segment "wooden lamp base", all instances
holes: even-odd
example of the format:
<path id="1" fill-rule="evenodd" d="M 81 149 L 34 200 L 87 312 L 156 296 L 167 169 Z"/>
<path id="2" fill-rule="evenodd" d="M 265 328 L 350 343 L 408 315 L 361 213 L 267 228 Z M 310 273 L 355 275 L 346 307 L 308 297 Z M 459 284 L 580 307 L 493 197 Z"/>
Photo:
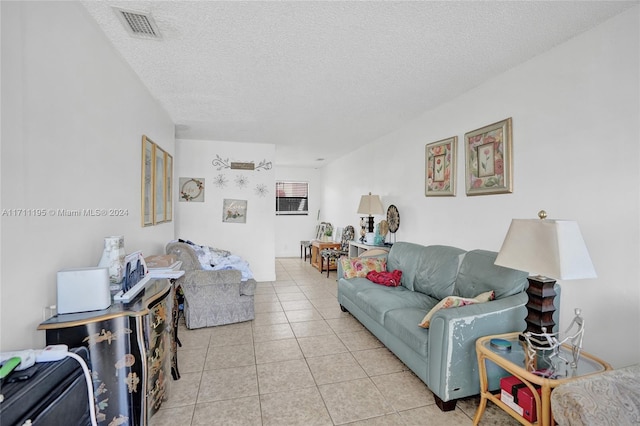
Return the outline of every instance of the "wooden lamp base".
<path id="1" fill-rule="evenodd" d="M 528 277 L 529 286 L 526 291 L 528 295 L 528 301 L 526 305 L 527 311 L 526 323 L 527 325 L 525 332 L 529 332 L 534 334 L 553 333 L 553 329 L 555 325 L 553 318 L 555 310 L 554 300 L 556 295 L 554 288 L 556 281 L 550 278 L 539 276 Z M 549 344 L 545 341 L 539 341 L 533 337 L 542 347 Z"/>

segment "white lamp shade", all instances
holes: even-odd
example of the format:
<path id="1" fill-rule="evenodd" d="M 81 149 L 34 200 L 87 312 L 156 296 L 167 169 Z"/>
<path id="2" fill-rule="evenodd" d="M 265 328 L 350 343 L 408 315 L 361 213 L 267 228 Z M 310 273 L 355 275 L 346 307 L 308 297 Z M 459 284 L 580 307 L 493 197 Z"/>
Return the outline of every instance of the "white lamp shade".
<path id="1" fill-rule="evenodd" d="M 357 213 L 359 214 L 372 215 L 380 215 L 384 214 L 383 207 L 379 195 L 373 195 L 370 194 L 361 196 L 361 198 Z"/>
<path id="2" fill-rule="evenodd" d="M 555 279 L 563 280 L 595 278 L 596 273 L 578 225 L 575 221 L 559 220 L 524 219 L 513 219 L 495 263 L 497 265 L 525 271 Z"/>

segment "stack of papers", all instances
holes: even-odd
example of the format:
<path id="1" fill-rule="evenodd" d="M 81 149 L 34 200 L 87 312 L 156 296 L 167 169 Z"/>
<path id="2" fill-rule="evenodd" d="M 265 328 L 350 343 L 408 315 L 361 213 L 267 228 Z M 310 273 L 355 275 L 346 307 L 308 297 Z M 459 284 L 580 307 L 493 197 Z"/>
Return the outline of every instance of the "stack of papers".
<path id="1" fill-rule="evenodd" d="M 168 272 L 173 272 L 179 270 L 182 264 L 182 261 L 177 261 L 175 262 L 169 266 L 163 267 L 148 267 L 148 269 L 150 273 Z"/>
<path id="2" fill-rule="evenodd" d="M 177 261 L 168 267 L 148 268 L 149 272 L 149 276 L 152 278 L 164 278 L 175 279 L 179 278 L 184 275 L 184 271 L 180 270 L 182 265 L 182 261 Z"/>

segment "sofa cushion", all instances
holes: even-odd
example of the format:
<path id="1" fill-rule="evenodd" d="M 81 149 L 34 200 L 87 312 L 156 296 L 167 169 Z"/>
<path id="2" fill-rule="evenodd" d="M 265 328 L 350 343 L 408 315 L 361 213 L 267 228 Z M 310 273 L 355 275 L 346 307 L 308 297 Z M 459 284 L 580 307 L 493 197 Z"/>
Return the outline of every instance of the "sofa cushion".
<path id="1" fill-rule="evenodd" d="M 368 272 L 372 271 L 381 272 L 386 271 L 386 259 L 382 257 L 358 257 L 354 258 L 344 257 L 341 260 L 343 276 L 348 279 L 356 277 L 365 278 Z"/>
<path id="2" fill-rule="evenodd" d="M 463 257 L 466 252 L 463 250 L 455 247 L 434 245 L 425 247 L 423 251 L 424 257 L 420 258 L 420 263 L 416 266 L 417 272 L 415 276 L 414 286 L 414 290 L 423 293 L 440 300 L 453 294 L 454 285 L 460 264 Z"/>
<path id="3" fill-rule="evenodd" d="M 454 295 L 467 298 L 472 298 L 479 294 L 493 290 L 495 293 L 496 300 L 522 292 L 526 286 L 528 273 L 495 265 L 494 263 L 498 253 L 484 250 L 473 250 L 466 253 L 462 262 L 454 287 Z"/>
<path id="4" fill-rule="evenodd" d="M 361 290 L 357 292 L 357 297 L 353 302 L 362 310 L 379 324 L 384 325 L 385 316 L 387 312 L 395 309 L 408 308 L 414 308 L 422 310 L 425 313 L 433 306 L 437 303 L 437 300 L 421 293 L 413 292 L 401 286 L 397 287 L 387 287 L 378 285 L 370 282 L 376 288 L 369 288 Z M 413 323 L 414 328 L 416 323 Z"/>
<path id="5" fill-rule="evenodd" d="M 377 284 L 393 287 L 400 285 L 402 274 L 401 270 L 396 270 L 392 271 L 385 271 L 381 272 L 373 271 L 369 271 L 366 276 L 367 279 Z"/>
<path id="6" fill-rule="evenodd" d="M 481 294 L 474 298 L 467 298 L 455 296 L 449 296 L 443 299 L 431 309 L 418 325 L 424 328 L 428 328 L 432 317 L 438 310 L 464 306 L 479 303 L 484 303 L 495 299 L 495 295 L 493 291 L 489 291 Z"/>
<path id="7" fill-rule="evenodd" d="M 385 329 L 423 357 L 427 358 L 428 354 L 428 337 L 429 330 L 416 326 L 417 323 L 421 321 L 427 311 L 419 308 L 405 308 L 392 310 L 388 312 L 385 318 Z"/>
<path id="8" fill-rule="evenodd" d="M 410 290 L 414 289 L 413 283 L 415 279 L 415 275 L 417 271 L 417 266 L 421 257 L 421 254 L 425 247 L 417 244 L 404 242 L 395 242 L 389 252 L 387 259 L 387 266 L 388 270 L 393 270 L 397 269 L 402 271 L 403 274 L 400 285 Z"/>
<path id="9" fill-rule="evenodd" d="M 392 291 L 393 288 L 382 286 L 371 281 L 365 278 L 353 278 L 351 279 L 340 279 L 338 282 L 339 292 L 345 295 L 348 299 L 352 300 L 356 300 L 358 292 L 368 289 L 379 289 L 383 290 Z"/>
<path id="10" fill-rule="evenodd" d="M 400 270 L 404 273 L 400 284 L 410 290 L 416 290 L 415 283 L 427 280 L 425 285 L 420 285 L 420 292 L 439 298 L 449 295 L 451 290 L 448 286 L 452 284 L 457 270 L 457 263 L 452 258 L 464 253 L 464 250 L 445 246 L 424 246 L 417 244 L 405 242 L 398 242 L 393 244 L 388 255 L 387 270 Z M 426 288 L 438 283 L 442 277 L 444 284 L 438 285 L 432 291 L 426 292 Z M 455 263 L 455 269 L 451 269 Z M 453 276 L 450 275 L 453 270 Z"/>

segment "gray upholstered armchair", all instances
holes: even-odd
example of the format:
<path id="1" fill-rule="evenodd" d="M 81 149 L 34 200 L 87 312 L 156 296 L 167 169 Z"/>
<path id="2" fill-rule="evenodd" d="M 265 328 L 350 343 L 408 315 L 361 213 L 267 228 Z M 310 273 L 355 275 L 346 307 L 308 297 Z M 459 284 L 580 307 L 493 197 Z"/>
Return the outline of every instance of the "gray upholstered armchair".
<path id="1" fill-rule="evenodd" d="M 166 247 L 166 253 L 175 255 L 182 263 L 182 268 L 186 273 L 177 282 L 182 288 L 185 297 L 184 310 L 186 325 L 189 329 L 200 328 L 240 322 L 254 319 L 254 295 L 256 284 L 254 278 L 241 282 L 242 274 L 240 270 L 203 270 L 197 255 L 191 245 L 180 242 L 171 242 Z"/>

